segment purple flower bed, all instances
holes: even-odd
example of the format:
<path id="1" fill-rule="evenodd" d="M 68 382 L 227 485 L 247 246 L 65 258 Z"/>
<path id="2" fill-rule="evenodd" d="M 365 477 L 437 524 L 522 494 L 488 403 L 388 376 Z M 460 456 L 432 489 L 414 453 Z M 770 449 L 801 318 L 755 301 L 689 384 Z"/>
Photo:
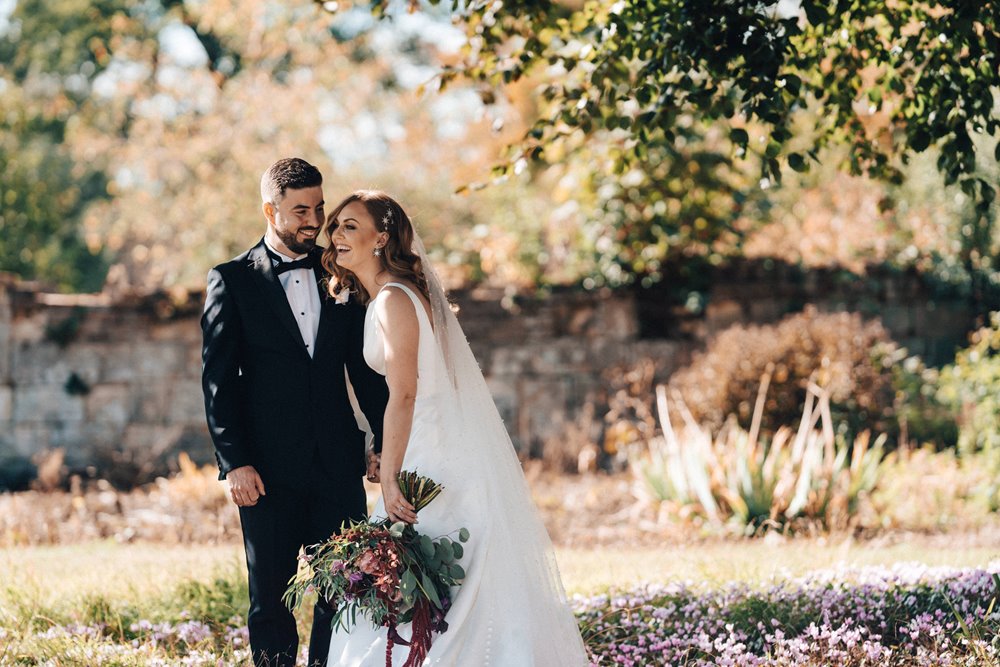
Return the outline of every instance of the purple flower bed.
<path id="1" fill-rule="evenodd" d="M 993 602 L 1000 593 L 1000 560 L 983 569 L 932 568 L 920 565 L 898 565 L 892 568 L 831 569 L 766 585 L 732 584 L 717 590 L 694 584 L 648 585 L 632 590 L 571 600 L 595 666 L 771 666 L 842 667 L 949 665 L 1000 665 L 1000 611 Z M 210 617 L 181 611 L 174 621 L 76 622 L 40 627 L 21 635 L 20 627 L 0 627 L 0 665 L 4 656 L 27 664 L 148 665 L 152 667 L 235 667 L 248 661 L 248 628 L 241 617 Z"/>
<path id="2" fill-rule="evenodd" d="M 703 590 L 690 585 L 648 586 L 635 590 L 572 600 L 596 665 L 720 665 L 743 666 L 770 665 L 979 665 L 1000 663 L 1000 641 L 997 637 L 1000 610 L 994 609 L 994 600 L 1000 592 L 1000 562 L 983 569 L 931 568 L 919 565 L 825 571 L 763 587 L 734 584 L 719 590 Z"/>

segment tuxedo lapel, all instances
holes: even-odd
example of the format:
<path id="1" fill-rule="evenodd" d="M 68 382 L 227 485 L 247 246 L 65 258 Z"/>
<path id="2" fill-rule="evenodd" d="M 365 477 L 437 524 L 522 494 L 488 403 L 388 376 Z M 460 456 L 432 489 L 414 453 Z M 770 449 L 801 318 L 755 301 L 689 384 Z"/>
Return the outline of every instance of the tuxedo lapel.
<path id="1" fill-rule="evenodd" d="M 333 309 L 336 305 L 334 301 L 329 294 L 325 273 L 317 257 L 317 262 L 314 269 L 321 307 L 314 354 L 318 354 L 325 344 L 331 335 L 334 315 Z"/>
<path id="2" fill-rule="evenodd" d="M 308 354 L 300 331 L 296 322 L 284 290 L 274 272 L 271 260 L 267 253 L 263 240 L 248 254 L 249 267 L 256 283 L 260 289 L 265 301 L 272 309 L 282 324 L 293 337 L 302 352 Z"/>

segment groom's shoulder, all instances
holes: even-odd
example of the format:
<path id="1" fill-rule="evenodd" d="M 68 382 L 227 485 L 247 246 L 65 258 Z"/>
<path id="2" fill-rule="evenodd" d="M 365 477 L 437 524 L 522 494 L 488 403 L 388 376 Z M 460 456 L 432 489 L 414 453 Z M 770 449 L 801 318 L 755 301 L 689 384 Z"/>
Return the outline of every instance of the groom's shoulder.
<path id="1" fill-rule="evenodd" d="M 258 246 L 255 246 L 234 257 L 213 267 L 211 271 L 220 273 L 224 276 L 228 276 L 236 274 L 244 270 L 253 263 L 253 259 L 252 255 Z"/>

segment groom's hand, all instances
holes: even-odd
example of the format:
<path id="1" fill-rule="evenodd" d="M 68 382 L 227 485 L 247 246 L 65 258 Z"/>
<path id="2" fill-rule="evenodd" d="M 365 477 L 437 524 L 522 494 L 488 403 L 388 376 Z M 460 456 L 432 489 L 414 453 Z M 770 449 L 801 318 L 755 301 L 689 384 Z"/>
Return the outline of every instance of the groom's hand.
<path id="1" fill-rule="evenodd" d="M 367 452 L 367 478 L 369 482 L 376 483 L 380 483 L 380 477 L 379 473 L 380 463 L 380 455 L 375 453 L 371 448 Z"/>
<path id="2" fill-rule="evenodd" d="M 253 466 L 248 465 L 233 469 L 226 476 L 229 487 L 230 495 L 234 503 L 239 507 L 255 506 L 260 496 L 266 495 L 263 483 L 261 478 Z"/>

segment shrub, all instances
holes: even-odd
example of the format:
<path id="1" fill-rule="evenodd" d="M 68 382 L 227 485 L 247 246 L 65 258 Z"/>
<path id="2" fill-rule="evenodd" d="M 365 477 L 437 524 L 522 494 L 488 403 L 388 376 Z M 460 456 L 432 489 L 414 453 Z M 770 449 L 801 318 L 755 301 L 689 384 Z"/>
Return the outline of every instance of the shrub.
<path id="1" fill-rule="evenodd" d="M 825 529 L 848 527 L 858 513 L 860 501 L 876 487 L 882 470 L 884 435 L 871 444 L 868 430 L 850 442 L 843 434 L 835 434 L 831 420 L 828 393 L 812 384 L 797 429 L 781 426 L 770 439 L 759 436 L 769 377 L 765 374 L 756 403 L 752 424 L 748 432 L 730 418 L 714 436 L 704 425 L 698 425 L 680 397 L 674 401 L 685 423 L 679 430 L 672 425 L 665 387 L 658 387 L 657 396 L 663 436 L 650 441 L 645 455 L 633 457 L 633 468 L 647 497 L 687 508 L 713 523 L 733 522 L 745 532 L 753 533 L 763 528 L 780 528 L 804 523 L 821 525 Z"/>
<path id="2" fill-rule="evenodd" d="M 873 491 L 871 501 L 874 514 L 868 528 L 917 531 L 974 531 L 990 522 L 998 508 L 1000 475 L 996 462 L 980 453 L 972 453 L 959 457 L 954 449 L 936 451 L 931 447 L 912 448 L 904 447 L 889 454 L 884 464 L 878 488 Z"/>
<path id="3" fill-rule="evenodd" d="M 601 462 L 607 469 L 620 470 L 627 466 L 630 453 L 654 436 L 656 429 L 656 420 L 652 398 L 656 384 L 656 363 L 650 359 L 643 359 L 633 366 L 626 365 L 613 367 L 603 372 L 603 381 L 608 388 L 607 409 L 603 419 L 604 431 L 601 452 L 603 458 Z"/>
<path id="4" fill-rule="evenodd" d="M 938 400 L 954 409 L 958 417 L 959 428 L 958 445 L 962 454 L 978 451 L 988 455 L 1000 455 L 1000 312 L 995 312 L 990 315 L 989 325 L 979 329 L 970 336 L 970 346 L 957 354 L 955 363 L 942 369 L 939 380 Z"/>
<path id="5" fill-rule="evenodd" d="M 956 410 L 944 398 L 940 390 L 940 370 L 926 365 L 920 357 L 906 355 L 905 349 L 898 349 L 891 356 L 892 364 L 893 384 L 896 390 L 896 412 L 898 429 L 892 432 L 898 443 L 932 444 L 938 449 L 952 448 L 958 443 L 959 429 L 956 417 Z"/>
<path id="6" fill-rule="evenodd" d="M 981 460 L 993 459 L 992 467 L 1000 466 L 1000 311 L 990 314 L 989 324 L 973 332 L 969 338 L 969 346 L 957 352 L 955 362 L 940 369 L 927 367 L 919 357 L 907 357 L 903 349 L 894 350 L 885 358 L 892 366 L 893 381 L 897 394 L 897 413 L 901 439 L 922 444 L 929 443 L 940 449 L 957 445 L 961 456 L 966 458 L 975 453 L 982 455 Z"/>
<path id="7" fill-rule="evenodd" d="M 759 380 L 771 368 L 771 386 L 763 412 L 762 431 L 771 434 L 782 424 L 795 423 L 801 414 L 809 383 L 814 383 L 829 393 L 831 416 L 836 423 L 845 424 L 852 435 L 867 429 L 885 433 L 893 420 L 894 393 L 891 366 L 887 360 L 896 347 L 878 321 L 863 321 L 859 314 L 839 313 L 819 313 L 810 306 L 804 312 L 790 316 L 775 325 L 749 326 L 736 325 L 715 336 L 688 367 L 676 373 L 668 383 L 671 390 L 678 391 L 691 408 L 694 419 L 714 429 L 720 428 L 728 415 L 735 415 L 740 426 L 748 429 Z"/>

